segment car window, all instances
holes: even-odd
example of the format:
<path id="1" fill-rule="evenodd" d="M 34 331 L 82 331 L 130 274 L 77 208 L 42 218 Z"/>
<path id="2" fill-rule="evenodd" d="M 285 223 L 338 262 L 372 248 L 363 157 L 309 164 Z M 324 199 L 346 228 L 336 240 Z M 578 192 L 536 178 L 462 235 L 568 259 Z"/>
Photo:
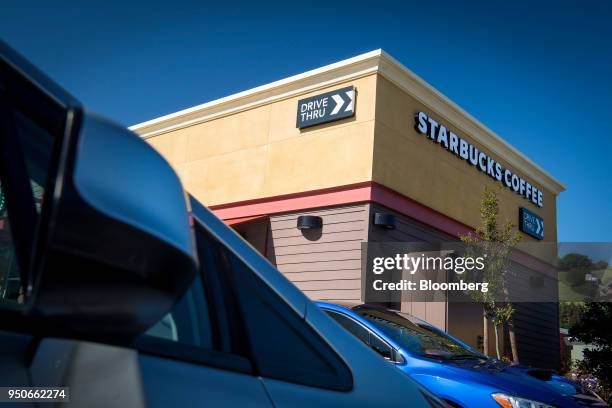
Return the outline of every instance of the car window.
<path id="1" fill-rule="evenodd" d="M 35 208 L 38 214 L 41 211 L 44 189 L 47 179 L 53 147 L 54 138 L 51 133 L 44 129 L 37 123 L 23 112 L 15 109 L 13 118 L 24 160 L 27 173 L 30 183 L 30 192 L 34 200 Z"/>
<path id="2" fill-rule="evenodd" d="M 208 308 L 201 278 L 197 277 L 192 286 L 174 308 L 144 334 L 146 336 L 208 349 L 213 349 L 212 330 Z"/>
<path id="3" fill-rule="evenodd" d="M 35 226 L 41 211 L 44 189 L 47 180 L 54 139 L 52 133 L 42 127 L 24 111 L 28 106 L 18 108 L 10 105 L 2 114 L 2 119 L 8 121 L 4 125 L 6 129 L 11 129 L 10 133 L 4 134 L 3 146 L 10 150 L 11 163 L 2 163 L 2 170 L 0 186 L 0 302 L 23 302 L 24 298 L 21 271 L 17 254 L 15 237 L 19 236 L 23 242 L 22 247 L 25 251 L 21 260 L 28 256 L 33 244 L 32 240 Z M 19 212 L 19 216 L 27 221 L 26 225 L 27 231 L 12 230 L 10 219 Z M 8 209 L 11 198 L 20 202 L 13 201 L 14 208 Z"/>
<path id="4" fill-rule="evenodd" d="M 257 375 L 264 377 L 316 387 L 340 390 L 350 390 L 352 386 L 352 377 L 346 364 L 322 338 L 243 262 L 210 234 L 199 228 L 197 233 L 198 245 L 206 245 L 210 250 L 199 257 L 201 262 L 207 265 L 205 273 L 209 276 L 204 279 L 218 278 L 225 283 L 219 285 L 224 291 L 225 306 L 229 303 L 233 308 L 226 318 L 235 323 L 240 321 L 242 327 L 233 333 L 242 333 L 246 342 L 246 354 L 251 361 Z"/>
<path id="5" fill-rule="evenodd" d="M 350 317 L 339 312 L 326 309 L 324 309 L 326 313 L 352 334 L 379 354 L 386 359 L 393 360 L 394 349 L 378 336 L 367 329 Z"/>
<path id="6" fill-rule="evenodd" d="M 188 292 L 172 310 L 137 340 L 136 345 L 141 351 L 194 361 L 198 349 L 216 353 L 213 359 L 206 357 L 204 363 L 212 362 L 216 364 L 227 355 L 238 359 L 237 369 L 265 377 L 317 387 L 339 390 L 350 390 L 352 386 L 352 377 L 346 364 L 322 338 L 247 266 L 196 221 L 195 231 L 200 267 L 200 274 Z M 224 363 L 221 368 L 235 368 Z"/>
<path id="7" fill-rule="evenodd" d="M 470 356 L 481 357 L 465 347 L 453 339 L 434 328 L 409 316 L 399 312 L 382 310 L 370 308 L 355 307 L 353 311 L 374 324 L 379 330 L 399 344 L 408 351 L 414 354 L 426 357 L 448 359 Z"/>
<path id="8" fill-rule="evenodd" d="M 4 193 L 0 183 L 0 298 L 3 301 L 23 301 L 19 268 L 16 256 L 14 244 L 11 233 L 10 222 L 9 222 Z"/>
<path id="9" fill-rule="evenodd" d="M 393 348 L 379 337 L 373 333 L 370 336 L 370 347 L 384 358 L 389 360 L 393 360 Z"/>
<path id="10" fill-rule="evenodd" d="M 325 312 L 348 331 L 360 340 L 366 344 L 369 344 L 369 331 L 364 327 L 354 320 L 347 316 L 341 313 L 332 310 L 324 309 Z"/>
<path id="11" fill-rule="evenodd" d="M 172 309 L 147 331 L 135 340 L 134 345 L 141 353 L 156 355 L 219 368 L 247 373 L 252 373 L 252 365 L 246 357 L 246 349 L 240 346 L 245 343 L 243 334 L 231 329 L 237 326 L 236 319 L 227 314 L 235 300 L 222 297 L 223 288 L 219 287 L 218 277 L 220 273 L 218 249 L 202 237 L 202 228 L 196 227 L 196 241 L 200 266 L 199 271 L 191 287 Z"/>

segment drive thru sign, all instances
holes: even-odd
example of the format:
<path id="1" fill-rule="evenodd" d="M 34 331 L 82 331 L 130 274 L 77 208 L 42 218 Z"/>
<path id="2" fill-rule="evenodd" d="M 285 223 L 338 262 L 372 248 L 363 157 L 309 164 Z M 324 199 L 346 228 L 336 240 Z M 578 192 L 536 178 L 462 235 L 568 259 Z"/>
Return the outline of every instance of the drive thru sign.
<path id="1" fill-rule="evenodd" d="M 298 102 L 296 125 L 297 128 L 303 128 L 319 124 L 333 121 L 353 116 L 355 112 L 355 88 L 352 86 L 343 88 L 300 100 Z"/>
<path id="2" fill-rule="evenodd" d="M 543 240 L 544 236 L 544 222 L 543 218 L 530 211 L 525 208 L 520 208 L 519 213 L 519 229 L 523 232 L 539 240 Z"/>

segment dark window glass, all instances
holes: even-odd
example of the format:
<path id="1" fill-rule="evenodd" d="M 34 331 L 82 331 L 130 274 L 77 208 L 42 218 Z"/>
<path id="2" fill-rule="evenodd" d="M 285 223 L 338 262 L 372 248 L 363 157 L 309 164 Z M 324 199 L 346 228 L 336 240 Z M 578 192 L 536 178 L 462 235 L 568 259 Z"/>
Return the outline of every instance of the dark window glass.
<path id="1" fill-rule="evenodd" d="M 367 329 L 351 318 L 343 314 L 329 310 L 325 310 L 328 314 L 331 317 L 335 320 L 348 331 L 360 340 L 369 346 L 384 358 L 392 360 L 393 358 L 393 348 L 377 336 L 376 334 L 372 333 Z"/>
<path id="2" fill-rule="evenodd" d="M 30 218 L 37 218 L 41 210 L 44 188 L 48 175 L 50 159 L 52 152 L 53 137 L 51 133 L 44 129 L 19 108 L 10 108 L 3 118 L 10 122 L 6 125 L 14 133 L 1 135 L 12 139 L 10 143 L 11 149 L 10 155 L 14 160 L 11 165 L 13 168 L 22 166 L 27 180 L 19 180 L 12 178 L 13 191 L 21 191 L 18 198 L 21 202 L 22 211 L 33 203 L 36 210 Z M 5 186 L 0 183 L 0 302 L 23 302 L 23 291 L 20 272 L 13 235 L 11 231 Z M 5 179 L 12 176 L 4 173 L 1 178 Z M 32 245 L 32 242 L 25 242 L 26 245 Z M 31 226 L 35 225 L 35 220 L 32 220 Z"/>
<path id="3" fill-rule="evenodd" d="M 140 352 L 187 361 L 192 363 L 216 367 L 222 369 L 248 373 L 252 373 L 252 367 L 248 359 L 244 357 L 244 350 L 234 348 L 228 340 L 228 327 L 232 327 L 232 322 L 225 316 L 221 322 L 219 317 L 228 315 L 220 312 L 216 304 L 220 298 L 220 290 L 215 280 L 206 279 L 211 275 L 211 267 L 215 268 L 218 259 L 214 256 L 210 256 L 215 249 L 208 246 L 202 246 L 202 240 L 198 240 L 198 253 L 202 260 L 199 274 L 194 281 L 193 285 L 171 311 L 135 341 L 134 345 Z M 235 335 L 237 345 L 243 342 L 244 336 Z M 225 331 L 222 338 L 219 334 L 221 330 Z M 213 277 L 219 270 L 214 269 Z"/>
<path id="4" fill-rule="evenodd" d="M 369 331 L 358 323 L 349 317 L 340 313 L 333 311 L 329 310 L 325 310 L 327 314 L 331 317 L 348 331 L 360 340 L 366 344 L 370 343 L 369 342 Z"/>
<path id="5" fill-rule="evenodd" d="M 449 359 L 460 358 L 468 358 L 472 357 L 477 358 L 481 356 L 468 349 L 445 334 L 431 326 L 409 315 L 399 312 L 365 308 L 354 308 L 353 311 L 371 322 L 382 332 L 398 343 L 404 348 L 414 354 L 426 357 Z"/>
<path id="6" fill-rule="evenodd" d="M 393 348 L 373 333 L 370 336 L 370 347 L 384 358 L 389 360 L 393 360 Z"/>
<path id="7" fill-rule="evenodd" d="M 193 285 L 168 314 L 146 332 L 145 335 L 174 342 L 210 349 L 213 347 L 212 338 L 212 332 L 206 299 L 203 288 L 201 279 L 197 277 Z"/>
<path id="8" fill-rule="evenodd" d="M 0 186 L 0 297 L 1 301 L 23 301 L 23 296 L 21 286 L 21 281 L 17 259 L 16 257 L 14 243 L 12 238 L 10 226 L 3 193 Z"/>
<path id="9" fill-rule="evenodd" d="M 352 378 L 347 366 L 320 336 L 247 266 L 209 234 L 198 228 L 197 233 L 198 245 L 208 245 L 208 252 L 200 251 L 200 261 L 205 267 L 206 280 L 219 280 L 218 285 L 224 292 L 225 304 L 232 308 L 227 316 L 231 323 L 241 322 L 241 328 L 234 327 L 231 333 L 243 333 L 244 338 L 234 340 L 246 340 L 244 350 L 251 360 L 257 375 L 317 387 L 339 390 L 350 390 L 352 386 Z"/>
<path id="10" fill-rule="evenodd" d="M 13 118 L 23 155 L 27 171 L 30 181 L 31 191 L 37 212 L 40 213 L 42 204 L 44 189 L 47 179 L 52 152 L 54 139 L 52 135 L 23 113 L 15 109 Z"/>

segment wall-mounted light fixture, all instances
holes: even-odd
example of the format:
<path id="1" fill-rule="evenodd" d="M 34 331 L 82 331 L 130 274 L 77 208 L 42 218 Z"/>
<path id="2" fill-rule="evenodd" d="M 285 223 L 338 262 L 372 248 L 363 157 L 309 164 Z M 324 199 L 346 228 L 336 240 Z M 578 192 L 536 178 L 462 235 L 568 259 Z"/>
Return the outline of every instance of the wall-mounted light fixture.
<path id="1" fill-rule="evenodd" d="M 396 223 L 394 215 L 388 213 L 376 212 L 374 214 L 373 221 L 374 225 L 387 229 L 392 230 L 396 228 Z"/>
<path id="2" fill-rule="evenodd" d="M 323 223 L 322 218 L 318 216 L 307 215 L 297 217 L 297 229 L 302 230 L 317 229 L 322 228 Z"/>

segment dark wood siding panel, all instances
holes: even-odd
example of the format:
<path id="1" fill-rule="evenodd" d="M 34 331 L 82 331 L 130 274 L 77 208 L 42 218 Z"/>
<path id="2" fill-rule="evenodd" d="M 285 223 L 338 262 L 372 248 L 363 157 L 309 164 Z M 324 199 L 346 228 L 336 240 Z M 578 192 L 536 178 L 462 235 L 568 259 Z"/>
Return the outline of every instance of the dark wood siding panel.
<path id="1" fill-rule="evenodd" d="M 520 361 L 524 364 L 545 368 L 551 368 L 555 369 L 559 367 L 559 324 L 558 299 L 558 284 L 555 279 L 544 278 L 542 285 L 538 290 L 543 291 L 550 302 L 514 302 L 514 322 Z M 530 277 L 545 277 L 541 273 L 512 261 L 508 272 L 509 278 L 509 291 L 515 299 L 519 297 L 529 300 L 529 295 L 531 282 Z"/>
<path id="2" fill-rule="evenodd" d="M 333 262 L 336 266 L 340 261 L 345 262 L 357 261 L 360 262 L 361 258 L 361 253 L 359 249 L 346 251 L 320 252 L 306 252 L 308 248 L 298 248 L 296 254 L 276 255 L 277 266 L 282 272 L 286 266 L 295 265 L 302 265 L 307 266 L 310 264 L 320 264 L 322 265 Z M 308 269 L 312 271 L 314 269 Z"/>
<path id="3" fill-rule="evenodd" d="M 514 319 L 520 359 L 521 363 L 546 368 L 559 368 L 559 342 L 558 303 L 516 303 Z M 378 211 L 394 214 L 396 218 L 396 230 L 389 230 L 370 226 L 369 242 L 427 242 L 456 241 L 456 238 L 374 203 L 370 209 L 371 214 Z M 479 307 L 458 307 L 461 305 L 449 305 L 447 321 L 449 332 L 475 346 L 477 334 L 482 334 L 482 320 Z M 445 311 L 441 308 L 436 308 L 414 302 L 402 302 L 401 306 L 402 310 L 415 315 L 441 327 Z M 541 276 L 538 272 L 529 269 L 522 265 L 512 263 L 509 273 L 513 275 L 510 289 L 513 295 L 527 294 L 530 276 Z M 552 299 L 557 289 L 552 280 L 546 280 L 546 285 L 550 286 Z M 509 350 L 508 336 L 502 336 L 505 342 L 506 350 Z M 470 313 L 462 315 L 458 312 L 464 309 Z"/>
<path id="4" fill-rule="evenodd" d="M 337 207 L 272 216 L 270 220 L 270 236 L 268 242 L 268 257 L 286 277 L 312 299 L 323 300 L 344 300 L 359 301 L 361 293 L 361 245 L 367 238 L 369 213 L 366 204 Z M 301 231 L 296 228 L 299 215 L 317 215 L 323 218 L 323 228 L 318 231 Z"/>
<path id="5" fill-rule="evenodd" d="M 327 261 L 323 262 L 315 260 L 311 262 L 284 264 L 276 267 L 283 273 L 314 272 L 321 271 L 332 272 L 350 269 L 354 270 L 358 273 L 361 273 L 361 260 L 351 260 Z"/>
<path id="6" fill-rule="evenodd" d="M 510 265 L 507 275 L 509 285 L 509 290 L 513 299 L 517 301 L 529 301 L 558 302 L 558 280 L 546 274 L 537 271 L 513 261 Z"/>
<path id="7" fill-rule="evenodd" d="M 371 218 L 375 212 L 382 212 L 394 214 L 396 221 L 396 228 L 393 230 L 388 230 L 371 225 L 369 237 L 369 242 L 439 242 L 455 240 L 452 236 L 432 228 L 405 215 L 396 212 L 378 204 L 373 204 L 370 206 Z"/>
<path id="8" fill-rule="evenodd" d="M 330 280 L 325 280 L 319 281 L 311 280 L 307 281 L 294 282 L 297 287 L 304 291 L 326 290 L 330 290 Z M 340 279 L 333 282 L 334 289 L 347 290 L 360 290 L 361 284 L 361 279 Z"/>
<path id="9" fill-rule="evenodd" d="M 313 242 L 308 244 L 300 244 L 281 246 L 274 247 L 277 258 L 277 263 L 281 263 L 278 257 L 306 254 L 312 254 L 316 253 L 318 254 L 342 252 L 353 252 L 361 250 L 362 241 L 358 238 L 351 237 L 350 240 L 335 242 L 325 242 L 321 243 L 317 242 Z"/>
<path id="10" fill-rule="evenodd" d="M 290 279 L 292 282 L 311 281 L 329 281 L 349 279 L 359 279 L 361 282 L 361 277 L 359 271 L 355 271 L 355 269 L 347 269 L 343 270 L 336 270 L 330 274 L 329 271 L 301 272 L 288 272 L 284 273 L 286 277 Z"/>
<path id="11" fill-rule="evenodd" d="M 337 231 L 331 231 L 327 228 L 320 238 L 315 241 L 310 241 L 309 244 L 319 245 L 335 243 L 336 242 L 340 242 L 361 241 L 363 237 L 356 237 L 356 233 L 358 234 L 362 232 L 361 227 L 360 229 Z M 274 248 L 281 248 L 289 246 L 301 245 L 305 245 L 304 239 L 304 235 L 299 232 L 296 228 L 297 234 L 288 236 L 283 236 L 279 234 L 275 234 L 273 237 L 277 243 Z"/>
<path id="12" fill-rule="evenodd" d="M 308 297 L 314 300 L 321 300 L 333 302 L 334 301 L 359 301 L 361 294 L 361 290 L 354 290 L 350 289 L 346 290 L 337 289 L 335 290 L 322 290 L 318 291 L 314 290 L 313 291 L 307 290 L 303 291 Z"/>
<path id="13" fill-rule="evenodd" d="M 533 303 L 522 302 L 514 304 L 515 310 L 514 319 L 519 357 L 522 364 L 545 368 L 558 369 L 560 364 L 559 349 L 559 324 L 558 303 L 545 303 L 543 302 Z"/>
<path id="14" fill-rule="evenodd" d="M 483 332 L 483 328 L 482 307 L 477 304 L 469 302 L 459 302 L 457 303 L 452 303 L 448 305 L 448 333 L 463 341 L 474 348 L 482 350 L 481 344 L 479 342 L 479 337 Z M 490 350 L 495 350 L 493 340 L 493 329 L 491 324 L 490 330 L 491 336 L 489 343 Z"/>
<path id="15" fill-rule="evenodd" d="M 287 229 L 291 230 L 295 229 L 297 217 L 300 215 L 315 215 L 325 217 L 325 221 L 324 225 L 331 225 L 362 221 L 363 213 L 366 210 L 363 208 L 354 207 L 349 210 L 334 212 L 330 212 L 329 209 L 299 213 L 300 214 L 295 213 L 290 216 L 285 215 L 281 216 L 276 216 L 271 219 L 274 231 L 287 230 Z"/>
<path id="16" fill-rule="evenodd" d="M 431 301 L 432 302 L 415 301 L 408 301 L 406 302 L 402 302 L 402 311 L 426 321 L 435 326 L 443 330 L 447 330 L 446 315 L 447 302 Z"/>
<path id="17" fill-rule="evenodd" d="M 391 213 L 395 216 L 396 228 L 392 230 L 388 230 L 375 226 L 369 221 L 369 242 L 441 242 L 453 240 L 451 236 L 442 232 L 436 230 L 409 217 L 377 204 L 369 205 L 370 214 L 368 220 L 372 219 L 375 212 Z M 447 312 L 445 302 L 423 302 L 406 300 L 402 300 L 400 304 L 393 304 L 392 306 L 429 322 L 444 330 L 448 330 L 447 319 Z M 412 296 L 402 296 L 402 299 L 410 299 Z"/>

